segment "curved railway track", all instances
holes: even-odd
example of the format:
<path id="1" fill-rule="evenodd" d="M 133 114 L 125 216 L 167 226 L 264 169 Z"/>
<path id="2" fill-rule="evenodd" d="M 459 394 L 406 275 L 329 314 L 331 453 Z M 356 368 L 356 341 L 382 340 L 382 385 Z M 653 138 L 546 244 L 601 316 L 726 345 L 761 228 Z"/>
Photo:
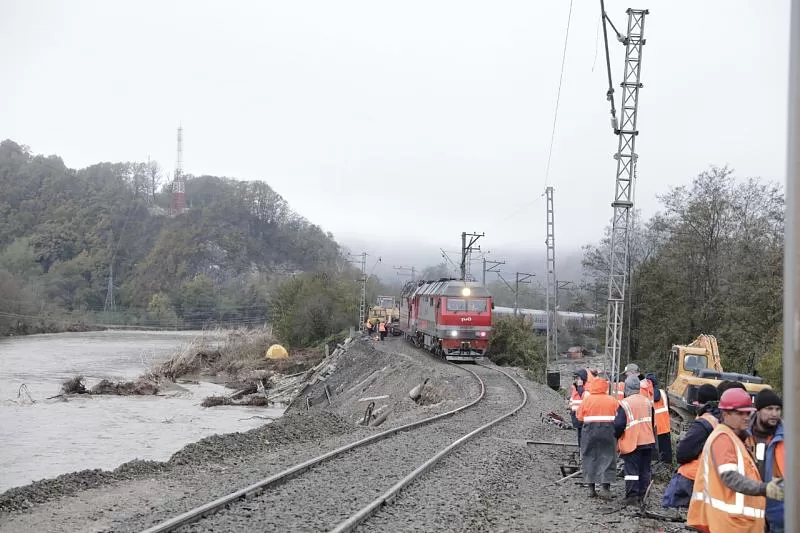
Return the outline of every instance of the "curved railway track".
<path id="1" fill-rule="evenodd" d="M 502 370 L 480 365 L 474 371 L 460 367 L 474 376 L 480 384 L 480 396 L 471 402 L 451 411 L 385 431 L 349 444 L 297 465 L 147 529 L 141 533 L 159 533 L 179 531 L 241 531 L 243 527 L 283 530 L 292 529 L 345 532 L 351 531 L 456 448 L 518 411 L 527 403 L 527 394 L 520 383 Z"/>

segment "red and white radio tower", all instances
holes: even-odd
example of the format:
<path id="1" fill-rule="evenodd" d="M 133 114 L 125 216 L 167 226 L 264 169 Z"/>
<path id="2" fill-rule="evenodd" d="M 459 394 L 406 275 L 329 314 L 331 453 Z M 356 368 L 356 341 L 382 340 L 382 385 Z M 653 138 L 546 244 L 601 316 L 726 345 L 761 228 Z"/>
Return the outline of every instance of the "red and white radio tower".
<path id="1" fill-rule="evenodd" d="M 172 207 L 172 215 L 178 215 L 184 213 L 186 204 L 185 199 L 185 181 L 182 170 L 182 126 L 177 129 L 177 158 L 173 184 Z"/>

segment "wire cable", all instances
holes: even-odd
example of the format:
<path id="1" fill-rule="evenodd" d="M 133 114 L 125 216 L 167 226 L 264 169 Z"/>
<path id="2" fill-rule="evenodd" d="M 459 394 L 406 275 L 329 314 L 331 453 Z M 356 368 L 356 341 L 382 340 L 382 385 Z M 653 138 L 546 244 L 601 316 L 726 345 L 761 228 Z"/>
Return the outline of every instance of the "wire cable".
<path id="1" fill-rule="evenodd" d="M 554 141 L 554 137 L 555 133 L 561 93 L 566 56 L 573 4 L 573 0 L 570 0 L 568 18 L 566 27 L 560 74 L 558 86 L 556 102 L 548 156 L 545 174 L 545 188 L 549 182 L 549 174 Z"/>

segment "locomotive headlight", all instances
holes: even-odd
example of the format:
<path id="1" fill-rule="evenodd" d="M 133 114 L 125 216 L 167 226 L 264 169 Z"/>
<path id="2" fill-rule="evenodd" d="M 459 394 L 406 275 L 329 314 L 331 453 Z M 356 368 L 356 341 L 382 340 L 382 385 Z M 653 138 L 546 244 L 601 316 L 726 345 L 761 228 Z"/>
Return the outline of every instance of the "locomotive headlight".
<path id="1" fill-rule="evenodd" d="M 468 287 L 464 287 L 461 292 L 462 295 L 465 296 L 470 296 L 471 294 L 471 289 Z"/>
<path id="2" fill-rule="evenodd" d="M 486 337 L 486 332 L 484 331 L 480 331 L 479 333 L 478 331 L 478 336 L 481 337 Z"/>
<path id="3" fill-rule="evenodd" d="M 458 335 L 458 331 L 456 330 L 451 330 L 450 332 L 450 336 L 453 337 L 457 337 Z"/>

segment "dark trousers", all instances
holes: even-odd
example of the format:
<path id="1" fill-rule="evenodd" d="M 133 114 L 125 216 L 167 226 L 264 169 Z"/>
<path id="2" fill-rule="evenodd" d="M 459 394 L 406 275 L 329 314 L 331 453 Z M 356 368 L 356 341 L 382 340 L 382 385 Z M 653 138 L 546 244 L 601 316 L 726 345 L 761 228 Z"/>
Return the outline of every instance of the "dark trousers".
<path id="1" fill-rule="evenodd" d="M 672 442 L 671 437 L 671 433 L 668 432 L 657 436 L 657 440 L 659 449 L 659 460 L 664 463 L 671 464 L 673 459 Z"/>
<path id="2" fill-rule="evenodd" d="M 631 498 L 635 497 L 641 500 L 644 496 L 650 483 L 651 475 L 652 448 L 637 448 L 634 452 L 627 454 L 621 456 L 624 462 L 624 468 L 626 492 L 626 496 Z"/>

